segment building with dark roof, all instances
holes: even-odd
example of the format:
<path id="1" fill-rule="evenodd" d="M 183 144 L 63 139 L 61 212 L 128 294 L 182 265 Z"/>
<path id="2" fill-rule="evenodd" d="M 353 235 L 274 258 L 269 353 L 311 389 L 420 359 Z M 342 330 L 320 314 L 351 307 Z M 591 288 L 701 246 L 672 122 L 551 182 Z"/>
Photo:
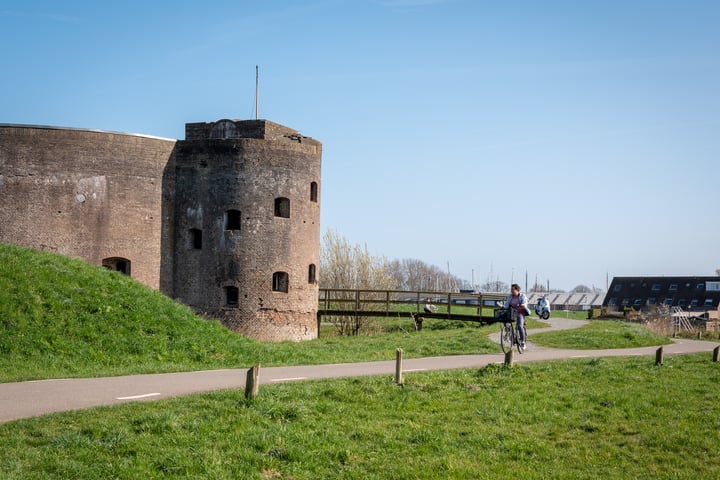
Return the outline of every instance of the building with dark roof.
<path id="1" fill-rule="evenodd" d="M 656 305 L 662 305 L 668 307 L 679 307 L 686 311 L 694 312 L 698 314 L 709 312 L 711 317 L 716 317 L 720 303 L 720 277 L 715 276 L 689 277 L 656 276 L 652 277 L 614 277 L 602 305 L 610 310 L 620 311 L 630 306 L 636 310 L 647 310 Z"/>

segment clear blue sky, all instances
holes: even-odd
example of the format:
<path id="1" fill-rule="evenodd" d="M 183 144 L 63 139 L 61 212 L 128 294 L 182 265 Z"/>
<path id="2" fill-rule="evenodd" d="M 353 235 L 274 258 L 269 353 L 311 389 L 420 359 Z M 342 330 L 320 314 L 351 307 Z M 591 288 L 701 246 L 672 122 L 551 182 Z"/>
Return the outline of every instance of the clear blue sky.
<path id="1" fill-rule="evenodd" d="M 604 288 L 607 277 L 633 275 L 713 275 L 720 264 L 720 1 L 712 0 L 487 0 L 409 0 L 125 1 L 121 2 L 5 0 L 0 4 L 0 123 L 38 124 L 130 132 L 183 139 L 185 123 L 254 117 L 255 65 L 260 67 L 260 117 L 289 126 L 324 143 L 321 191 L 322 231 L 333 229 L 353 244 L 366 245 L 372 254 L 392 259 L 415 258 L 477 283 L 495 279 L 549 283 L 552 288 L 570 289 L 579 284 Z"/>

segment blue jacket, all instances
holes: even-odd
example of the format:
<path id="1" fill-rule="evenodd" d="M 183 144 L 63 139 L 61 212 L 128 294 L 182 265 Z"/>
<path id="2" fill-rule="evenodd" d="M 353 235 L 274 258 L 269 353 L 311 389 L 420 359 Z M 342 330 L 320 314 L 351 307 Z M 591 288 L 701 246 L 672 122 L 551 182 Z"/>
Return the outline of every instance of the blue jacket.
<path id="1" fill-rule="evenodd" d="M 525 305 L 527 308 L 527 297 L 521 292 L 519 295 L 521 305 Z M 510 302 L 512 298 L 512 294 L 509 294 L 507 298 L 506 299 L 504 306 L 506 308 L 510 308 Z"/>

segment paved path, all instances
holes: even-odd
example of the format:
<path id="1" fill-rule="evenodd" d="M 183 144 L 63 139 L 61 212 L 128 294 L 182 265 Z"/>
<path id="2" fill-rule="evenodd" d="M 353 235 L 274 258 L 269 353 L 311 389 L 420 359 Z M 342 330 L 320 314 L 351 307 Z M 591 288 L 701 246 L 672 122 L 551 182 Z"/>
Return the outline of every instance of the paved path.
<path id="1" fill-rule="evenodd" d="M 247 369 L 227 369 L 220 370 L 80 379 L 58 379 L 0 384 L 0 423 L 55 412 L 75 410 L 134 401 L 147 401 L 221 389 L 244 389 Z M 260 367 L 260 383 L 265 384 L 312 379 L 378 375 L 395 375 L 395 359 L 388 361 L 308 366 Z M 565 350 L 544 348 L 529 344 L 525 354 L 514 356 L 515 363 L 522 363 L 569 358 L 583 358 L 607 356 L 621 356 L 654 355 L 658 347 L 598 350 Z M 410 359 L 403 359 L 403 372 L 476 368 L 504 361 L 504 354 L 464 355 Z M 711 352 L 718 344 L 714 342 L 686 340 L 679 340 L 664 347 L 664 354 L 669 355 L 702 352 Z M 550 318 L 551 329 L 563 329 L 576 328 L 587 322 L 557 318 Z M 545 328 L 533 331 L 549 331 Z"/>

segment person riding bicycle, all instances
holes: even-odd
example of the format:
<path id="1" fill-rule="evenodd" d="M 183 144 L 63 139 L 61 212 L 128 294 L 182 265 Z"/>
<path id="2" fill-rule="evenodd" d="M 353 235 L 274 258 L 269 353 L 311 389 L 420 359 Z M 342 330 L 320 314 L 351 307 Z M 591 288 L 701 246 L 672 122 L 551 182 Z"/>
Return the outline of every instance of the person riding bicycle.
<path id="1" fill-rule="evenodd" d="M 527 306 L 527 297 L 520 292 L 520 286 L 517 284 L 512 284 L 511 289 L 511 293 L 507 298 L 505 302 L 505 308 L 511 308 L 516 318 L 516 325 L 522 347 L 524 350 L 526 341 L 526 334 L 524 318 L 528 314 L 529 310 Z"/>

